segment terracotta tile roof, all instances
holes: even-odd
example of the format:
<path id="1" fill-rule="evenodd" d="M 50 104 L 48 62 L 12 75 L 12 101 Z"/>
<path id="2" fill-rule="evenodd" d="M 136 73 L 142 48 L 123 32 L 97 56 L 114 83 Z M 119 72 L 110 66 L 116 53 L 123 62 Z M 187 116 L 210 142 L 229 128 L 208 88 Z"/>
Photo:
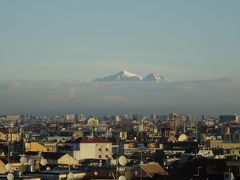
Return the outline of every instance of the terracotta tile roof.
<path id="1" fill-rule="evenodd" d="M 112 143 L 107 140 L 101 137 L 95 137 L 91 138 L 82 138 L 81 143 Z"/>
<path id="2" fill-rule="evenodd" d="M 7 157 L 1 157 L 0 159 L 5 165 L 6 163 L 7 165 L 8 161 Z M 14 159 L 9 159 L 9 163 L 16 163 L 18 162 L 13 160 Z"/>

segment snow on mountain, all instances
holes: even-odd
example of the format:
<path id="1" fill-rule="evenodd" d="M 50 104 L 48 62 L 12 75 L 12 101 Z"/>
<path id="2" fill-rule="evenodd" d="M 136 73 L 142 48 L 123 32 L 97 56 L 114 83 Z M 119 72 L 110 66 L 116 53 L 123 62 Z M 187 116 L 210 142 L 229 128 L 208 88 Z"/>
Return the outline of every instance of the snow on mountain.
<path id="1" fill-rule="evenodd" d="M 116 74 L 101 78 L 96 79 L 93 81 L 140 81 L 144 79 L 139 75 L 129 72 L 125 70 L 122 71 Z"/>
<path id="2" fill-rule="evenodd" d="M 148 81 L 161 82 L 165 82 L 168 80 L 163 76 L 162 76 L 157 73 L 150 73 L 152 74 L 148 74 L 143 80 L 144 81 Z"/>

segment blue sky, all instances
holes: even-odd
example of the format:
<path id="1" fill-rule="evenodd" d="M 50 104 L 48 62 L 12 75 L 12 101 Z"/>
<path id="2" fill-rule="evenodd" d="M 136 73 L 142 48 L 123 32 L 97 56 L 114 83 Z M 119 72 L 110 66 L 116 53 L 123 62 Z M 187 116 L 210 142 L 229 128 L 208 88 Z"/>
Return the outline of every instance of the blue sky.
<path id="1" fill-rule="evenodd" d="M 144 75 L 150 72 L 157 72 L 164 75 L 168 78 L 174 80 L 209 79 L 227 76 L 239 76 L 240 58 L 240 1 L 236 0 L 229 1 L 221 0 L 203 0 L 199 1 L 185 0 L 158 1 L 128 0 L 117 1 L 107 0 L 84 1 L 76 0 L 69 1 L 53 0 L 31 1 L 33 0 L 11 1 L 0 1 L 0 80 L 7 80 L 79 80 L 84 81 L 107 75 L 125 69 Z"/>

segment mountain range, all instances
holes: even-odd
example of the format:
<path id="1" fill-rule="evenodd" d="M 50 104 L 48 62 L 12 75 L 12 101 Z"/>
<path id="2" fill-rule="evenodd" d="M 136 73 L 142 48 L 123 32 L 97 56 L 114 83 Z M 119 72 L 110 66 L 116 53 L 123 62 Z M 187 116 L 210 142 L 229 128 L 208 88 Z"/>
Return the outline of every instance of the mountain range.
<path id="1" fill-rule="evenodd" d="M 168 80 L 163 76 L 162 76 L 157 73 L 151 73 L 144 77 L 144 78 L 140 75 L 130 72 L 128 72 L 127 70 L 123 70 L 115 74 L 101 78 L 98 78 L 93 81 L 103 81 L 107 82 L 118 81 L 142 81 L 159 82 L 165 82 Z"/>

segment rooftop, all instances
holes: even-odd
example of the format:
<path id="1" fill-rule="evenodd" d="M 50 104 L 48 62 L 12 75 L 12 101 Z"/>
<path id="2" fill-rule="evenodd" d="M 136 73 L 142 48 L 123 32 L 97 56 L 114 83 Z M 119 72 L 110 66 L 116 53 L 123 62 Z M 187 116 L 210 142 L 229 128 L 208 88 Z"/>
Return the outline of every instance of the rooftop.
<path id="1" fill-rule="evenodd" d="M 111 142 L 101 137 L 85 138 L 87 137 L 83 138 L 82 139 L 81 143 L 111 143 Z"/>

